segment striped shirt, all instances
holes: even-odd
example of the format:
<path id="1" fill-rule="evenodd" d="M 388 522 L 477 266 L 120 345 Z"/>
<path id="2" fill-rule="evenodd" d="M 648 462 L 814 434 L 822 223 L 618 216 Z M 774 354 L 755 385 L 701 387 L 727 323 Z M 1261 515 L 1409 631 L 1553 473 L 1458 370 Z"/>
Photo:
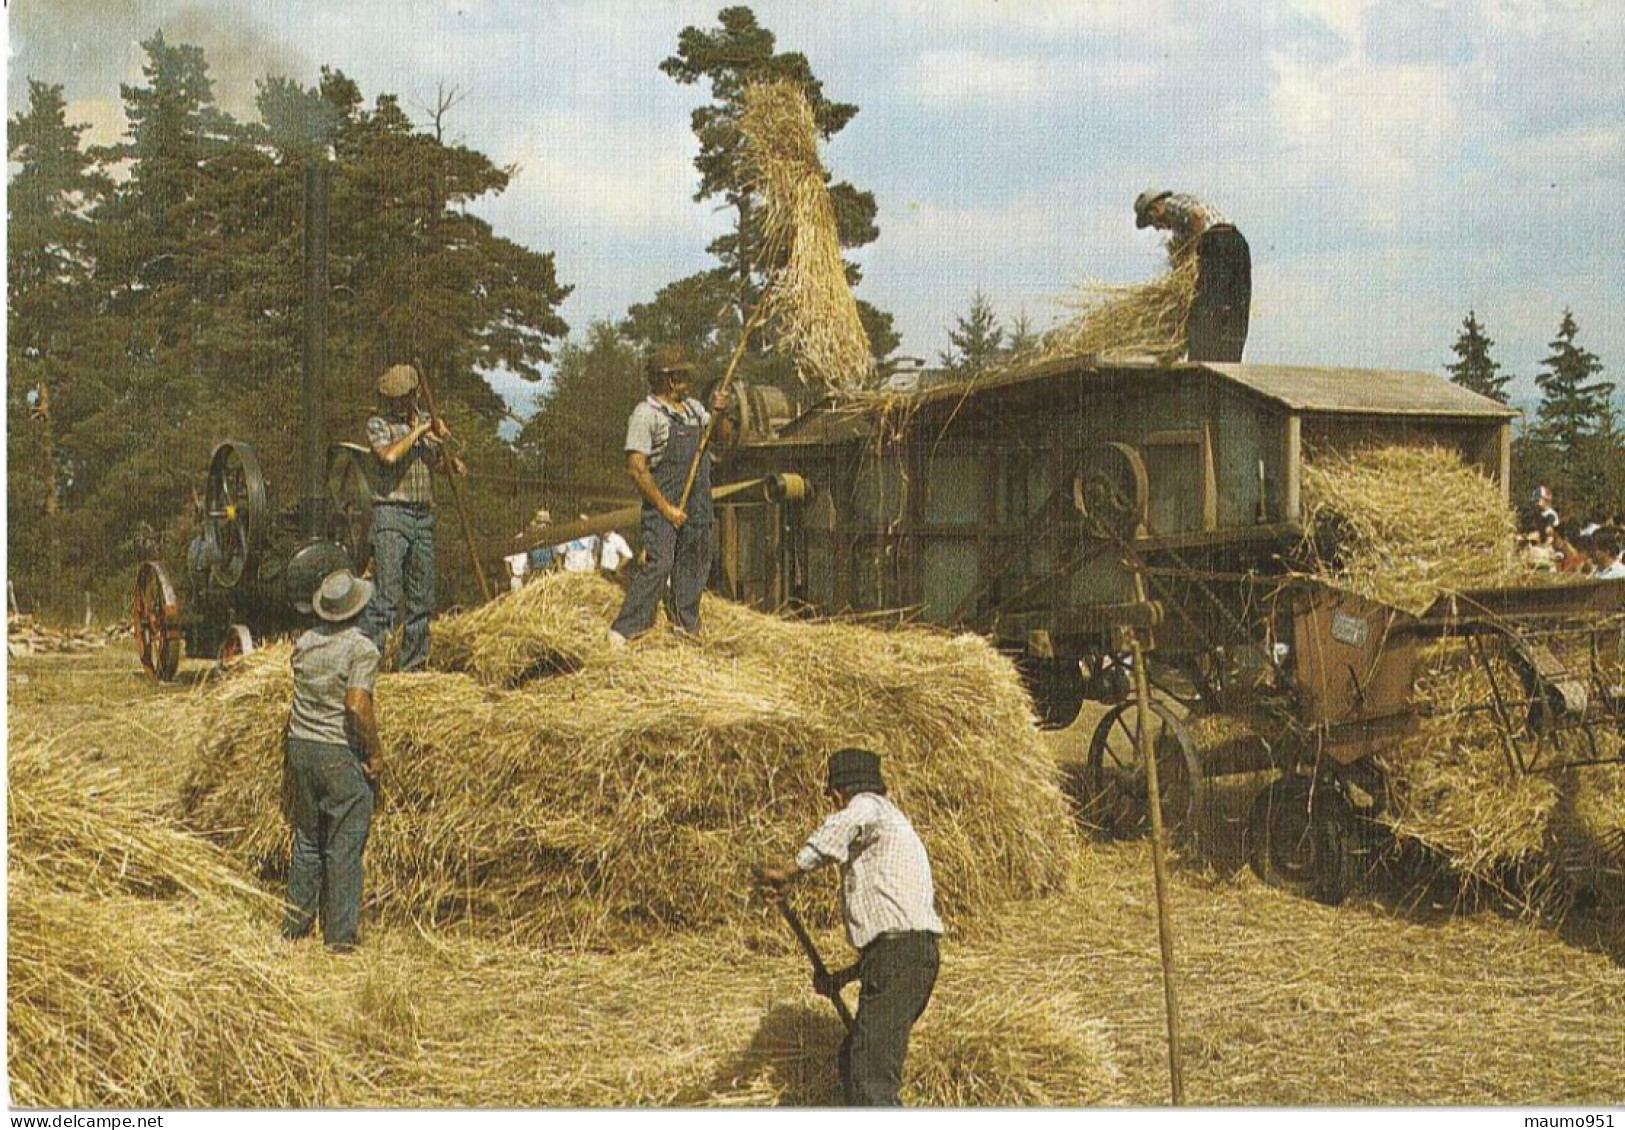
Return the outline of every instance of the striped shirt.
<path id="1" fill-rule="evenodd" d="M 291 662 L 295 684 L 288 733 L 293 738 L 341 746 L 351 744 L 346 725 L 344 699 L 349 689 L 373 690 L 379 666 L 379 651 L 353 621 L 338 624 L 324 623 L 303 633 L 296 643 Z"/>
<path id="2" fill-rule="evenodd" d="M 930 865 L 923 845 L 906 816 L 886 798 L 871 792 L 854 796 L 844 808 L 828 817 L 797 853 L 797 864 L 805 871 L 833 862 L 840 864 L 843 914 L 850 943 L 859 951 L 883 934 L 905 931 L 943 932 L 943 925 L 934 908 L 934 891 Z"/>
<path id="3" fill-rule="evenodd" d="M 429 506 L 433 505 L 432 470 L 440 462 L 441 450 L 439 443 L 426 435 L 417 440 L 410 451 L 393 465 L 385 464 L 381 456 L 383 450 L 408 434 L 413 429 L 405 420 L 389 420 L 374 416 L 367 421 L 367 436 L 372 450 L 378 457 L 372 499 L 374 503 L 404 503 Z"/>

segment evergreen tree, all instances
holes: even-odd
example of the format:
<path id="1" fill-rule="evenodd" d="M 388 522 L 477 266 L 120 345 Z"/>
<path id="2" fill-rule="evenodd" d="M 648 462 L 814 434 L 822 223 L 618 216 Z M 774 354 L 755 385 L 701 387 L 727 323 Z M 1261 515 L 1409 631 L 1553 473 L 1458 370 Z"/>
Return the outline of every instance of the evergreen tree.
<path id="1" fill-rule="evenodd" d="M 64 549 L 57 520 L 65 484 L 72 480 L 73 468 L 60 451 L 58 435 L 81 407 L 77 376 L 87 365 L 96 314 L 88 285 L 94 265 L 92 212 L 111 185 L 80 141 L 87 125 L 67 123 L 63 87 L 29 80 L 29 108 L 8 120 L 8 160 L 17 170 L 8 184 L 7 369 L 8 534 L 13 569 L 60 572 Z"/>
<path id="2" fill-rule="evenodd" d="M 539 409 L 520 434 L 517 445 L 523 457 L 553 489 L 568 495 L 571 487 L 612 485 L 615 489 L 625 489 L 624 437 L 628 413 L 649 392 L 639 351 L 623 338 L 610 322 L 593 322 L 584 343 L 567 342 L 561 347 L 552 382 Z"/>
<path id="3" fill-rule="evenodd" d="M 941 363 L 956 377 L 975 376 L 996 363 L 1002 355 L 1005 335 L 990 302 L 985 293 L 977 289 L 969 312 L 956 318 L 957 328 L 949 331 L 950 349 L 939 355 Z"/>
<path id="4" fill-rule="evenodd" d="M 1582 485 L 1580 481 L 1588 440 L 1610 430 L 1612 422 L 1610 402 L 1614 389 L 1613 383 L 1595 379 L 1604 369 L 1596 355 L 1576 344 L 1578 328 L 1571 312 L 1565 308 L 1556 340 L 1548 344 L 1553 352 L 1541 362 L 1543 367 L 1535 379 L 1542 395 L 1537 414 L 1537 441 L 1549 446 L 1558 483 L 1551 484 L 1568 492 L 1572 496 Z"/>
<path id="5" fill-rule="evenodd" d="M 1470 310 L 1452 349 L 1459 360 L 1446 366 L 1452 381 L 1472 391 L 1504 404 L 1508 402 L 1506 388 L 1511 377 L 1498 375 L 1501 366 L 1490 357 L 1490 349 L 1494 344 L 1477 321 L 1474 311 Z"/>
<path id="6" fill-rule="evenodd" d="M 837 135 L 859 111 L 856 105 L 828 100 L 806 57 L 798 52 L 775 52 L 775 34 L 760 25 L 750 7 L 738 6 L 721 10 L 716 29 L 685 28 L 680 34 L 677 52 L 660 63 L 661 70 L 685 86 L 708 80 L 713 102 L 692 111 L 691 124 L 701 146 L 695 164 L 702 177 L 695 200 L 721 199 L 734 215 L 734 228 L 713 241 L 708 248 L 721 263 L 717 271 L 732 290 L 735 304 L 730 326 L 741 326 L 760 298 L 768 271 L 779 264 L 766 262 L 756 191 L 743 155 L 739 123 L 746 86 L 752 81 L 785 79 L 796 82 L 806 95 L 819 134 L 825 141 Z M 878 238 L 875 196 L 842 181 L 828 186 L 842 248 L 862 247 Z M 858 310 L 877 361 L 892 352 L 899 342 L 891 316 L 859 299 Z M 854 287 L 861 281 L 861 271 L 849 261 L 847 274 Z"/>
<path id="7" fill-rule="evenodd" d="M 1011 357 L 1020 357 L 1033 352 L 1040 344 L 1041 336 L 1035 328 L 1029 315 L 1023 309 L 1012 322 L 1005 346 L 1005 353 Z"/>

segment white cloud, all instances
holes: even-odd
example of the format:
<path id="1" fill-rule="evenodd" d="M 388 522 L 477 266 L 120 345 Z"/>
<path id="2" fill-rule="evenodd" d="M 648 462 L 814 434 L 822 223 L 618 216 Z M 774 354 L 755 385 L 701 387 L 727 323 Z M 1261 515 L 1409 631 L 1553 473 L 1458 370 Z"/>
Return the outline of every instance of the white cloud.
<path id="1" fill-rule="evenodd" d="M 1379 228 L 1391 227 L 1398 214 L 1413 208 L 1418 191 L 1445 172 L 1463 137 L 1452 71 L 1441 66 L 1370 66 L 1357 58 L 1322 67 L 1278 56 L 1274 60 L 1276 80 L 1269 95 L 1285 172 L 1299 184 L 1326 179 L 1345 184 L 1365 198 L 1368 219 Z"/>
<path id="2" fill-rule="evenodd" d="M 914 64 L 911 86 L 916 97 L 928 102 L 1005 100 L 1026 101 L 1075 96 L 1086 90 L 1106 94 L 1132 93 L 1149 89 L 1157 77 L 1152 63 L 1116 60 L 1106 67 L 1079 58 L 995 56 L 973 49 L 924 52 Z"/>
<path id="3" fill-rule="evenodd" d="M 1018 2 L 997 3 L 990 0 L 891 0 L 891 7 L 931 27 L 961 30 L 967 27 L 985 27 L 1005 33 L 1069 34 L 1090 30 L 1107 30 L 1127 25 L 1142 26 L 1158 23 L 1167 16 L 1170 5 L 1162 0 L 1022 0 Z"/>
<path id="4" fill-rule="evenodd" d="M 514 203 L 568 219 L 572 228 L 607 229 L 616 234 L 654 234 L 697 227 L 706 210 L 691 200 L 699 179 L 692 164 L 694 142 L 684 122 L 649 126 L 598 119 L 584 113 L 554 111 L 539 115 L 524 135 L 507 137 L 496 149 L 498 163 L 520 165 L 508 192 Z"/>

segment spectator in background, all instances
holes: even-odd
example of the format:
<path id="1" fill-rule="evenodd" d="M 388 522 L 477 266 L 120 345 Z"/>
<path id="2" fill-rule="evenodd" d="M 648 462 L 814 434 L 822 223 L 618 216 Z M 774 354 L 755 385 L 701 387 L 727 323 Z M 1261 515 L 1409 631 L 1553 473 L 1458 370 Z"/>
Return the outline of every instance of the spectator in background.
<path id="1" fill-rule="evenodd" d="M 1622 559 L 1622 539 L 1619 531 L 1609 528 L 1598 531 L 1590 540 L 1589 553 L 1594 568 L 1593 578 L 1599 580 L 1609 580 L 1625 578 L 1625 563 Z"/>
<path id="2" fill-rule="evenodd" d="M 1553 505 L 1553 499 L 1551 491 L 1544 485 L 1540 485 L 1535 489 L 1532 501 L 1537 520 L 1542 521 L 1552 526 L 1559 526 L 1560 518 Z"/>
<path id="3" fill-rule="evenodd" d="M 618 531 L 612 530 L 602 536 L 599 553 L 598 568 L 606 578 L 617 582 L 621 581 L 623 568 L 634 556 L 628 543 Z"/>
<path id="4" fill-rule="evenodd" d="M 550 513 L 545 507 L 536 511 L 525 529 L 514 540 L 530 545 L 527 549 L 503 558 L 509 574 L 510 591 L 517 591 L 522 587 L 525 577 L 533 573 L 544 573 L 554 570 L 559 563 L 560 547 L 549 544 L 541 544 L 553 522 Z"/>

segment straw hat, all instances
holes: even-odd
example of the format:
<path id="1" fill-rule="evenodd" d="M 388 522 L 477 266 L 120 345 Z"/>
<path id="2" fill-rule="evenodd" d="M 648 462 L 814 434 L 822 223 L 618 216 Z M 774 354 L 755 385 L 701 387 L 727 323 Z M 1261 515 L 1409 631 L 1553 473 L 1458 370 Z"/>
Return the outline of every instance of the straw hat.
<path id="1" fill-rule="evenodd" d="M 376 383 L 377 390 L 380 395 L 389 398 L 397 398 L 411 394 L 418 386 L 419 380 L 418 373 L 412 365 L 398 364 L 390 367 L 379 377 Z"/>
<path id="2" fill-rule="evenodd" d="M 342 569 L 328 575 L 317 589 L 312 600 L 312 607 L 317 616 L 326 621 L 341 622 L 353 618 L 363 610 L 372 597 L 374 590 L 372 582 L 354 576 L 349 569 Z"/>
<path id="3" fill-rule="evenodd" d="M 847 748 L 838 751 L 831 756 L 828 767 L 827 788 L 852 793 L 865 790 L 881 793 L 886 791 L 880 767 L 880 756 L 870 751 L 856 748 Z"/>
<path id="4" fill-rule="evenodd" d="M 672 345 L 662 345 L 655 349 L 646 363 L 646 374 L 652 382 L 668 374 L 692 371 L 697 367 L 682 346 Z"/>

